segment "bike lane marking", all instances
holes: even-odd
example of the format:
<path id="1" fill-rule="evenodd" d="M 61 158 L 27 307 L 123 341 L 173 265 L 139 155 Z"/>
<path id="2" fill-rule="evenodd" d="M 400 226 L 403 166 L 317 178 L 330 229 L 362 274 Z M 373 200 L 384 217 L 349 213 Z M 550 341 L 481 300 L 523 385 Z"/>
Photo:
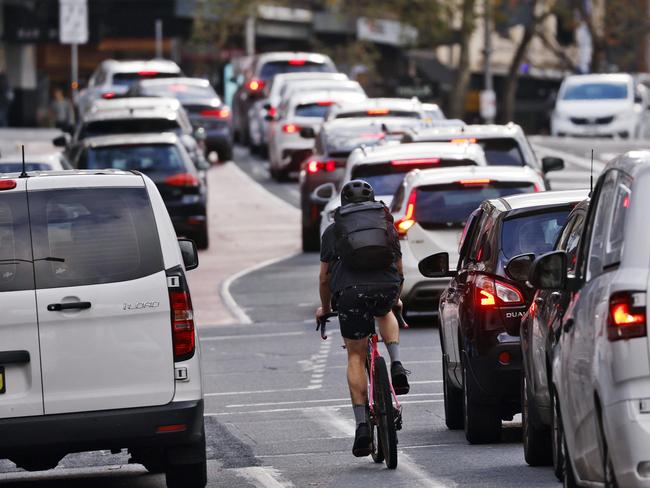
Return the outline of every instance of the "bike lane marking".
<path id="1" fill-rule="evenodd" d="M 257 488 L 292 488 L 295 486 L 291 482 L 283 479 L 281 473 L 276 469 L 270 466 L 253 466 L 251 467 L 231 469 L 241 477 L 250 482 Z"/>

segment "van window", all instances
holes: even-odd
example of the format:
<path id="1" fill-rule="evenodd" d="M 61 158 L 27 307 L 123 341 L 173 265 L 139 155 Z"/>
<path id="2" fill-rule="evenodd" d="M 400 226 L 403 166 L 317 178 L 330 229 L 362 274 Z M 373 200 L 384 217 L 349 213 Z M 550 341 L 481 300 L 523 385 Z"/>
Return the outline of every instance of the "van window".
<path id="1" fill-rule="evenodd" d="M 592 203 L 595 207 L 596 212 L 594 217 L 590 244 L 587 280 L 594 278 L 602 273 L 604 264 L 604 257 L 606 240 L 608 236 L 608 224 L 611 217 L 611 211 L 618 171 L 611 170 L 603 176 L 604 180 L 598 196 L 598 200 Z"/>
<path id="2" fill-rule="evenodd" d="M 617 187 L 612 212 L 612 217 L 606 246 L 604 262 L 604 267 L 612 266 L 620 263 L 624 237 L 624 230 L 625 216 L 630 205 L 631 191 L 631 180 L 625 175 L 621 175 L 620 181 Z"/>
<path id="3" fill-rule="evenodd" d="M 71 189 L 30 192 L 30 209 L 34 247 L 36 284 L 37 288 L 56 288 L 117 282 L 138 279 L 163 270 L 164 266 L 154 216 L 146 190 L 142 188 L 113 188 Z"/>
<path id="4" fill-rule="evenodd" d="M 27 214 L 26 193 L 21 191 L 3 194 L 0 198 L 0 292 L 16 291 L 34 289 L 32 257 Z"/>

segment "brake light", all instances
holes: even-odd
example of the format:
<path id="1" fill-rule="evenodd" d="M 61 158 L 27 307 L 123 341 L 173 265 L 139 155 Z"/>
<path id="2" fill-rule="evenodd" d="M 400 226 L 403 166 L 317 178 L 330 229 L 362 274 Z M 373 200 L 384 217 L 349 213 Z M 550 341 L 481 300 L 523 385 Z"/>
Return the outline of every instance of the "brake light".
<path id="1" fill-rule="evenodd" d="M 249 91 L 255 93 L 259 92 L 264 88 L 265 84 L 263 80 L 261 80 L 253 79 L 248 82 L 247 87 Z"/>
<path id="2" fill-rule="evenodd" d="M 294 124 L 284 124 L 282 128 L 282 131 L 290 134 L 297 133 L 300 131 L 300 127 L 298 125 Z"/>
<path id="3" fill-rule="evenodd" d="M 187 430 L 187 425 L 185 424 L 173 424 L 169 425 L 165 425 L 157 427 L 156 432 L 156 433 L 160 433 L 181 432 Z"/>
<path id="4" fill-rule="evenodd" d="M 631 292 L 626 291 L 614 293 L 609 299 L 608 340 L 613 341 L 622 340 L 646 336 L 647 332 L 646 327 L 646 294 L 643 292 Z"/>
<path id="5" fill-rule="evenodd" d="M 302 66 L 306 64 L 306 60 L 302 59 L 292 59 L 287 61 L 289 65 L 298 66 Z"/>
<path id="6" fill-rule="evenodd" d="M 220 109 L 211 109 L 200 111 L 200 115 L 204 117 L 210 117 L 222 119 L 228 119 L 232 113 L 228 107 L 224 107 Z"/>
<path id="7" fill-rule="evenodd" d="M 368 115 L 386 115 L 390 113 L 390 110 L 385 108 L 377 108 L 373 109 L 368 109 L 367 112 Z"/>
<path id="8" fill-rule="evenodd" d="M 460 180 L 459 183 L 464 186 L 477 186 L 486 185 L 491 183 L 491 179 L 473 179 L 469 180 Z"/>
<path id="9" fill-rule="evenodd" d="M 511 305 L 524 304 L 524 299 L 522 293 L 515 287 L 506 283 L 495 280 L 495 284 L 496 294 L 501 303 L 505 305 Z"/>
<path id="10" fill-rule="evenodd" d="M 541 192 L 542 190 L 538 184 L 536 183 L 533 184 L 534 188 L 534 192 Z"/>
<path id="11" fill-rule="evenodd" d="M 395 226 L 400 239 L 404 239 L 410 229 L 416 222 L 414 219 L 416 199 L 416 191 L 412 190 L 410 194 L 407 202 L 406 211 L 404 217 L 395 222 Z"/>
<path id="12" fill-rule="evenodd" d="M 277 114 L 277 109 L 274 107 L 272 106 L 267 109 L 267 115 L 271 117 L 275 117 Z"/>
<path id="13" fill-rule="evenodd" d="M 165 179 L 165 183 L 172 186 L 183 187 L 195 187 L 199 185 L 199 181 L 197 177 L 192 174 L 188 173 L 181 173 L 170 176 Z"/>
<path id="14" fill-rule="evenodd" d="M 522 293 L 514 286 L 487 276 L 479 276 L 476 281 L 476 302 L 482 307 L 502 306 L 523 305 L 525 302 Z"/>
<path id="15" fill-rule="evenodd" d="M 192 357 L 195 350 L 195 335 L 192 303 L 188 292 L 184 290 L 182 291 L 170 290 L 169 294 L 171 307 L 172 333 L 174 356 L 175 362 L 184 361 Z"/>
<path id="16" fill-rule="evenodd" d="M 142 70 L 138 72 L 139 77 L 140 76 L 147 77 L 159 75 L 157 71 L 147 70 Z"/>
<path id="17" fill-rule="evenodd" d="M 10 190 L 16 188 L 17 184 L 18 183 L 14 180 L 0 180 L 0 191 L 5 190 Z"/>
<path id="18" fill-rule="evenodd" d="M 115 92 L 105 92 L 101 95 L 103 99 L 110 99 L 115 98 L 116 94 Z"/>
<path id="19" fill-rule="evenodd" d="M 311 160 L 307 164 L 306 168 L 308 173 L 312 174 L 316 174 L 320 171 L 331 172 L 335 171 L 336 167 L 336 162 L 332 160 L 326 161 Z"/>
<path id="20" fill-rule="evenodd" d="M 322 106 L 330 106 L 334 104 L 335 102 L 330 100 L 328 101 L 319 101 L 317 104 L 317 105 Z"/>
<path id="21" fill-rule="evenodd" d="M 397 166 L 408 165 L 431 164 L 436 164 L 440 163 L 440 158 L 417 158 L 413 159 L 408 159 L 392 160 L 390 165 Z"/>
<path id="22" fill-rule="evenodd" d="M 476 143 L 478 139 L 474 138 L 455 138 L 450 140 L 451 143 Z"/>

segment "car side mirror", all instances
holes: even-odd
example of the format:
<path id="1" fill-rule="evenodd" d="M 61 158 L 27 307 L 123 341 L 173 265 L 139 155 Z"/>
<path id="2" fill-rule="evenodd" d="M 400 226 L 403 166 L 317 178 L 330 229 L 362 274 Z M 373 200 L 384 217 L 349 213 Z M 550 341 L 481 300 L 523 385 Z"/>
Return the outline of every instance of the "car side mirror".
<path id="1" fill-rule="evenodd" d="M 264 109 L 267 110 L 271 109 L 271 104 L 269 103 L 265 103 L 263 106 Z"/>
<path id="2" fill-rule="evenodd" d="M 531 266 L 535 258 L 535 254 L 529 253 L 527 254 L 522 254 L 514 257 L 508 261 L 504 268 L 505 274 L 511 279 L 518 282 L 526 282 L 528 278 Z"/>
<path id="3" fill-rule="evenodd" d="M 565 167 L 563 158 L 553 157 L 544 157 L 542 160 L 542 168 L 544 173 L 547 173 L 553 171 L 561 170 Z"/>
<path id="4" fill-rule="evenodd" d="M 565 251 L 555 251 L 543 255 L 538 258 L 532 263 L 529 274 L 528 280 L 534 288 L 540 289 L 557 290 L 561 290 L 566 289 L 567 283 L 567 256 Z"/>
<path id="5" fill-rule="evenodd" d="M 456 272 L 449 271 L 449 254 L 446 252 L 441 252 L 429 256 L 421 260 L 418 265 L 418 269 L 423 276 L 430 278 L 437 278 L 452 277 L 456 275 Z"/>
<path id="6" fill-rule="evenodd" d="M 198 141 L 205 141 L 207 137 L 205 129 L 202 127 L 198 127 L 194 132 L 194 138 Z"/>
<path id="7" fill-rule="evenodd" d="M 197 268 L 199 264 L 198 252 L 194 241 L 190 239 L 180 238 L 178 240 L 179 246 L 183 260 L 184 265 L 186 270 L 189 271 Z"/>
<path id="8" fill-rule="evenodd" d="M 304 127 L 300 129 L 300 136 L 303 138 L 312 139 L 310 138 L 315 138 L 316 134 L 315 135 L 315 130 L 311 127 Z"/>
<path id="9" fill-rule="evenodd" d="M 65 147 L 69 144 L 71 139 L 69 135 L 70 134 L 64 133 L 59 136 L 55 137 L 52 141 L 52 144 L 57 147 Z"/>
<path id="10" fill-rule="evenodd" d="M 326 205 L 332 198 L 336 192 L 336 188 L 334 184 L 330 182 L 322 184 L 315 188 L 310 197 L 311 202 L 320 205 Z"/>

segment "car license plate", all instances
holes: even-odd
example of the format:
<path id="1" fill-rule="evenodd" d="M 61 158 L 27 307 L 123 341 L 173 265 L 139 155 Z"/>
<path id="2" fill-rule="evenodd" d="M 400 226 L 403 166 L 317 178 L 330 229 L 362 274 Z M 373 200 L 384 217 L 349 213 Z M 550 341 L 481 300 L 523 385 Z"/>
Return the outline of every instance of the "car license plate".
<path id="1" fill-rule="evenodd" d="M 4 367 L 0 367 L 0 394 L 4 394 L 6 390 L 5 376 L 5 372 Z"/>

